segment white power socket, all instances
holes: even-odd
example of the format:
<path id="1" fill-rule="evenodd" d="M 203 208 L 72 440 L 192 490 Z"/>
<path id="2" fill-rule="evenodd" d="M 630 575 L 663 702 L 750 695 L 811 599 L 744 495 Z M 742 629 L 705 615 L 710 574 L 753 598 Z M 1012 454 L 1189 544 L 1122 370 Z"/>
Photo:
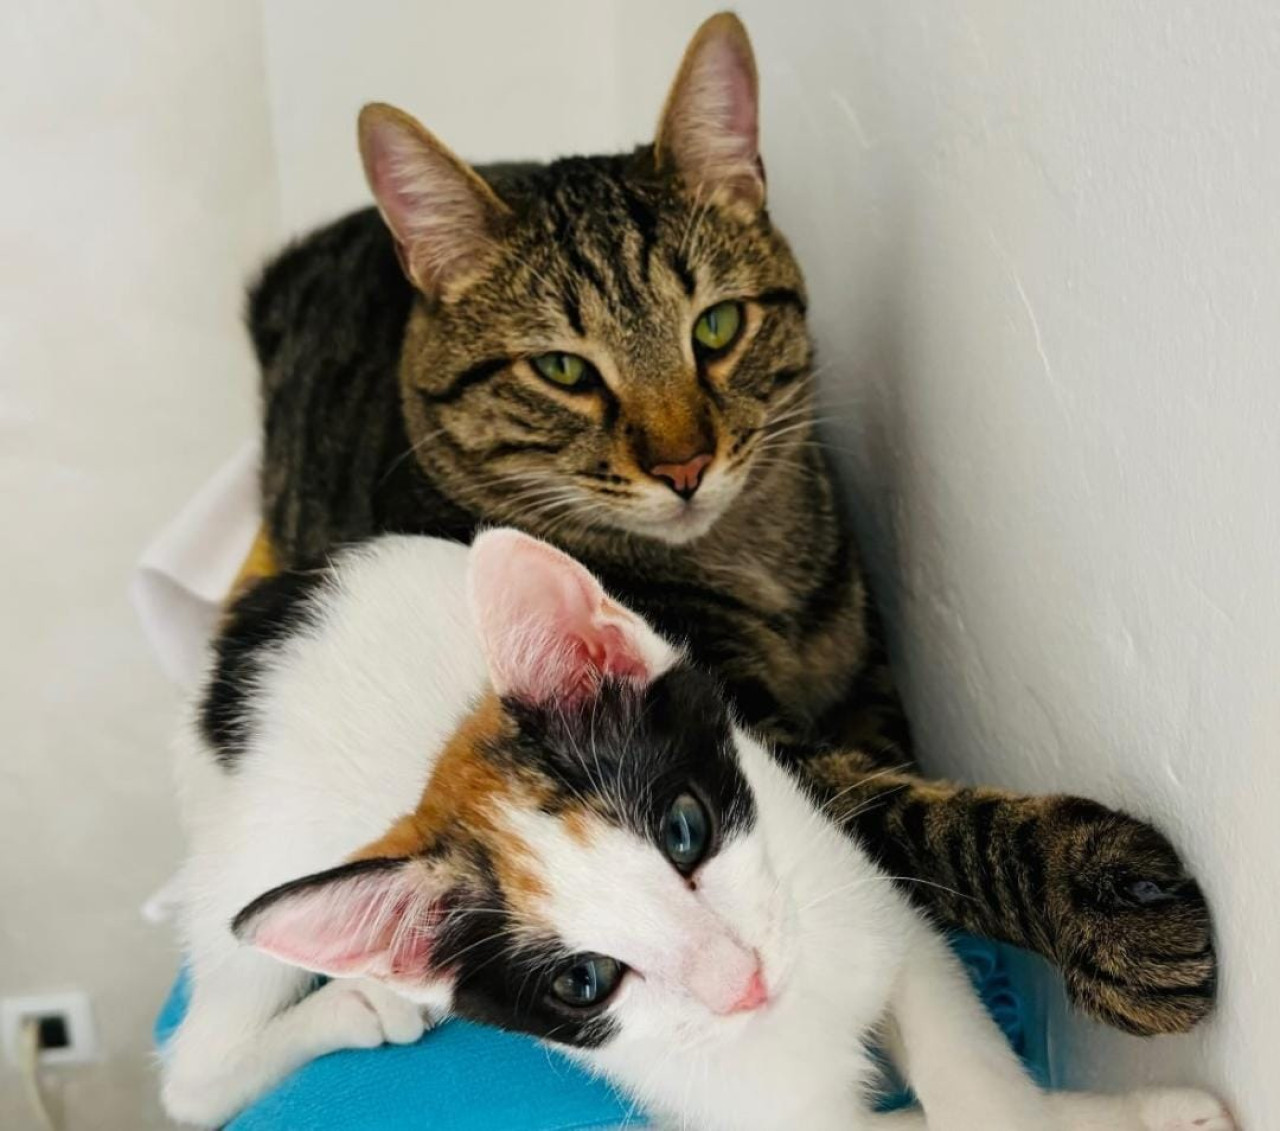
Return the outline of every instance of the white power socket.
<path id="1" fill-rule="evenodd" d="M 11 1065 L 20 1066 L 24 1023 L 31 1018 L 61 1018 L 66 1038 L 66 1047 L 41 1049 L 39 1063 L 43 1066 L 71 1065 L 96 1061 L 100 1057 L 88 996 L 81 991 L 0 999 L 0 1024 L 5 1058 Z"/>

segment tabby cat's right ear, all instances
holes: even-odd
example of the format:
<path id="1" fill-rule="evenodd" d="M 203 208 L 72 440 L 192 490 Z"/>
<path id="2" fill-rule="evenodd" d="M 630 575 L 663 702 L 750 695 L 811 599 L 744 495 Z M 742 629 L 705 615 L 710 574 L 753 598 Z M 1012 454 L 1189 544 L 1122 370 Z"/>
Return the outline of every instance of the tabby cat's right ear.
<path id="1" fill-rule="evenodd" d="M 429 297 L 445 297 L 473 277 L 494 253 L 509 209 L 477 174 L 411 116 L 387 104 L 367 104 L 359 115 L 359 144 L 366 176 L 383 218 L 394 236 L 403 269 L 416 287 Z"/>

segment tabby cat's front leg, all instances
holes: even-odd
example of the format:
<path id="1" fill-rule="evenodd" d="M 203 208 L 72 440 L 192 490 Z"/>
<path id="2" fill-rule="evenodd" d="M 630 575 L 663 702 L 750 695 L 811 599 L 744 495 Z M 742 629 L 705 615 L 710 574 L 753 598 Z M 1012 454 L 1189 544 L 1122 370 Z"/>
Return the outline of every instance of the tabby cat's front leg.
<path id="1" fill-rule="evenodd" d="M 903 882 L 915 900 L 941 923 L 1038 951 L 1061 966 L 1071 998 L 1085 1013 L 1141 1036 L 1187 1031 L 1212 1008 L 1216 972 L 1210 917 L 1201 891 L 1168 841 L 1150 826 L 1088 800 L 1061 796 L 1029 797 L 868 770 L 865 757 L 851 752 L 820 754 L 802 762 L 802 771 L 826 798 L 830 815 L 854 829 L 886 870 Z"/>

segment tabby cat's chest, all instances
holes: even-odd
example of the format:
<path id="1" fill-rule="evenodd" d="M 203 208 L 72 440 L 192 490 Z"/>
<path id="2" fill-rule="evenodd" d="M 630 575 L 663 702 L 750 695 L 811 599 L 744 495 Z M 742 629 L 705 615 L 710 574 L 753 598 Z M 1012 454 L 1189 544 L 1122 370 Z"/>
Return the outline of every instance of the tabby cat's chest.
<path id="1" fill-rule="evenodd" d="M 619 599 L 642 610 L 668 637 L 684 642 L 699 662 L 715 670 L 726 683 L 743 719 L 770 737 L 788 743 L 828 739 L 828 719 L 849 697 L 866 662 L 868 647 L 862 582 L 836 542 L 796 543 L 792 558 L 766 540 L 742 541 L 736 554 L 719 553 L 714 545 L 685 547 L 677 554 L 640 563 L 587 558 Z"/>

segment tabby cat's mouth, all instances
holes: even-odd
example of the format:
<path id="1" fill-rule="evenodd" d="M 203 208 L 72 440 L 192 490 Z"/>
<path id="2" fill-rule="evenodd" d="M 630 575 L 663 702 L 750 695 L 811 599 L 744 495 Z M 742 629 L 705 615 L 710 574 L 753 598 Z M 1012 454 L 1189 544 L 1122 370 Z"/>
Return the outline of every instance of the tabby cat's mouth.
<path id="1" fill-rule="evenodd" d="M 725 508 L 709 504 L 696 499 L 682 504 L 666 517 L 654 518 L 632 514 L 621 516 L 620 525 L 631 533 L 675 545 L 681 545 L 695 540 L 707 534 L 722 516 Z"/>

